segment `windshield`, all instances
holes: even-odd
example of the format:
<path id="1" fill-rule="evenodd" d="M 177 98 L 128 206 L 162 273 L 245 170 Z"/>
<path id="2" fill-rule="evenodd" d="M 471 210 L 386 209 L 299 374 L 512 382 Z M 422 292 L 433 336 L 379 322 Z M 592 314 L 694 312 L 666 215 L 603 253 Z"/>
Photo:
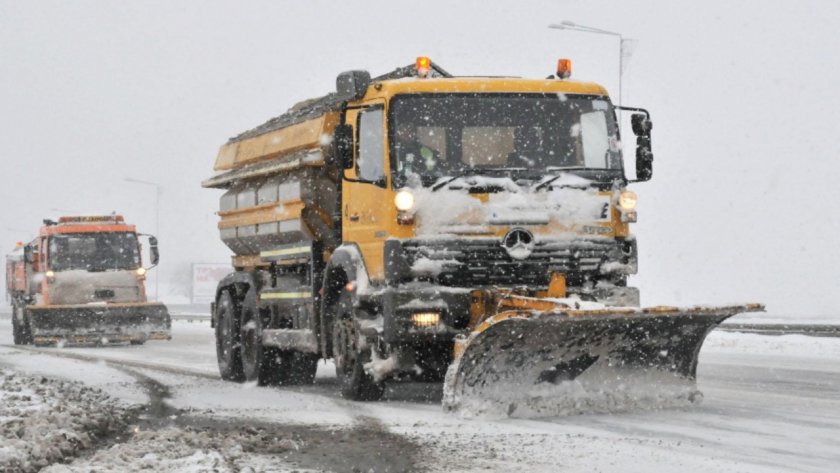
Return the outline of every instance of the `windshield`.
<path id="1" fill-rule="evenodd" d="M 131 270 L 140 267 L 140 255 L 136 234 L 125 232 L 110 232 L 108 233 L 92 233 L 58 234 L 50 236 L 49 247 L 49 268 L 55 271 L 80 269 L 90 271 L 123 270 Z"/>
<path id="2" fill-rule="evenodd" d="M 442 177 L 469 174 L 526 175 L 536 179 L 563 169 L 571 169 L 582 176 L 596 180 L 612 180 L 623 176 L 614 110 L 606 97 L 596 96 L 549 94 L 432 94 L 398 96 L 393 99 L 390 108 L 390 137 L 393 181 L 395 187 L 403 187 L 414 175 L 427 187 Z"/>

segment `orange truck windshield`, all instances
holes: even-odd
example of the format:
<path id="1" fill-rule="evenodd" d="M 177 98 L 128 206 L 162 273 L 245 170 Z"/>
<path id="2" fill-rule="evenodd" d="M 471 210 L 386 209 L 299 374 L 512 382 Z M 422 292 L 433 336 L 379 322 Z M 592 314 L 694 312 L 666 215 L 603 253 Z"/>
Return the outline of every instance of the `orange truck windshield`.
<path id="1" fill-rule="evenodd" d="M 56 234 L 50 236 L 48 260 L 50 269 L 54 271 L 75 270 L 84 270 L 92 272 L 119 270 L 130 270 L 138 268 L 141 264 L 137 237 L 135 233 L 123 232 L 108 232 L 106 233 L 78 233 Z"/>

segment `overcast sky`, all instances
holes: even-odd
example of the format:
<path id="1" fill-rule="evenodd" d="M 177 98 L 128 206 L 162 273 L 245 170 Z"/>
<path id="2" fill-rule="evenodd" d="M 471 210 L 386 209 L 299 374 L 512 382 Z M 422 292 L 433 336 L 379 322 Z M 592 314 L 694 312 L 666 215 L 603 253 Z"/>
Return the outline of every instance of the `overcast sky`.
<path id="1" fill-rule="evenodd" d="M 703 304 L 757 301 L 767 303 L 771 315 L 837 316 L 840 248 L 838 133 L 840 129 L 840 41 L 837 36 L 840 8 L 836 2 L 626 1 L 514 1 L 331 2 L 87 1 L 0 1 L 0 245 L 10 251 L 15 241 L 32 238 L 43 218 L 75 213 L 121 212 L 144 231 L 159 233 L 163 257 L 159 270 L 167 294 L 188 288 L 190 262 L 227 262 L 228 254 L 216 231 L 218 191 L 200 188 L 200 181 L 210 176 L 218 147 L 230 137 L 280 113 L 299 100 L 332 91 L 338 71 L 364 68 L 377 75 L 426 55 L 454 74 L 544 77 L 552 72 L 559 56 L 573 59 L 573 78 L 601 82 L 618 99 L 618 40 L 612 37 L 547 29 L 548 24 L 567 20 L 618 32 L 639 42 L 624 74 L 624 105 L 647 107 L 653 115 L 654 180 L 633 186 L 639 197 L 640 274 L 632 282 L 642 288 L 643 304 Z M 162 186 L 160 229 L 155 229 L 154 187 L 124 181 L 126 177 L 155 182 Z"/>

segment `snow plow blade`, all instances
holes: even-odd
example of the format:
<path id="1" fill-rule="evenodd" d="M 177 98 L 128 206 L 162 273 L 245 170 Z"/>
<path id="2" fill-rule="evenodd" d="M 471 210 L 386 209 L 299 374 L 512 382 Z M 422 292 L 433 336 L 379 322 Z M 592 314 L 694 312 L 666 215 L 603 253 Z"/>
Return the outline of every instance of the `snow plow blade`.
<path id="1" fill-rule="evenodd" d="M 492 416 L 535 417 L 628 410 L 689 404 L 701 399 L 695 380 L 699 352 L 707 334 L 722 321 L 739 313 L 764 310 L 760 304 L 719 307 L 694 307 L 610 308 L 579 310 L 563 307 L 545 311 L 548 301 L 532 299 L 533 305 L 544 310 L 503 310 L 481 322 L 466 339 L 457 342 L 454 361 L 447 370 L 443 394 L 443 409 L 469 416 Z M 525 299 L 518 306 L 527 307 L 529 302 Z"/>
<path id="2" fill-rule="evenodd" d="M 26 308 L 29 316 L 32 340 L 35 345 L 48 345 L 60 343 L 81 344 L 97 344 L 123 342 L 143 343 L 147 340 L 171 340 L 171 320 L 166 305 L 159 303 L 115 303 L 103 305 L 67 305 L 42 307 L 30 306 Z"/>

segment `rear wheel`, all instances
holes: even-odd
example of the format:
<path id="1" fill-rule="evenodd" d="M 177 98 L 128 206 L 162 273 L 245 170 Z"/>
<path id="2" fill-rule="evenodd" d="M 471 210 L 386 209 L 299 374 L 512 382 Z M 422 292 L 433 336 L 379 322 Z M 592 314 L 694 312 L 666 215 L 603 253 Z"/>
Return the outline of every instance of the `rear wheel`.
<path id="1" fill-rule="evenodd" d="M 229 292 L 225 291 L 219 297 L 216 308 L 216 343 L 217 361 L 222 379 L 239 382 L 244 380 L 244 376 L 239 347 L 240 343 L 239 336 L 239 319 L 235 304 Z"/>
<path id="2" fill-rule="evenodd" d="M 23 336 L 22 329 L 21 325 L 18 320 L 18 308 L 14 303 L 12 306 L 12 320 L 13 336 L 13 340 L 15 345 L 19 345 L 23 344 Z"/>
<path id="3" fill-rule="evenodd" d="M 332 344 L 337 377 L 340 383 L 343 397 L 358 401 L 371 401 L 380 399 L 384 393 L 384 383 L 375 381 L 371 375 L 364 370 L 364 364 L 370 361 L 370 348 L 360 347 L 358 341 L 358 333 L 356 325 L 352 318 L 352 306 L 349 293 L 344 293 L 337 303 L 336 318 L 333 323 L 333 333 Z"/>
<path id="4" fill-rule="evenodd" d="M 130 340 L 130 344 L 133 345 L 141 345 L 145 344 L 146 340 Z"/>
<path id="5" fill-rule="evenodd" d="M 262 321 L 256 298 L 256 290 L 252 287 L 248 291 L 241 304 L 239 330 L 240 328 L 240 348 L 243 374 L 245 381 L 257 381 L 261 384 L 266 384 L 266 376 L 262 373 L 265 362 L 265 349 L 262 342 Z"/>

